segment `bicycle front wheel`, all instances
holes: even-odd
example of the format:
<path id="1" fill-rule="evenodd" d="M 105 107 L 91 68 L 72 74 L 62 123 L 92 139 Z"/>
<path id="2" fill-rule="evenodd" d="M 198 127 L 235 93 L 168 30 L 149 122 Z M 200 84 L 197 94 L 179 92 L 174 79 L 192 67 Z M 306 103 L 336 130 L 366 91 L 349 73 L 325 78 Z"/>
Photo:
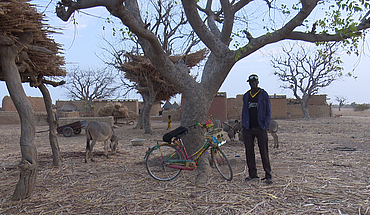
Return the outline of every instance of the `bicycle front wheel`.
<path id="1" fill-rule="evenodd" d="M 218 148 L 212 148 L 211 151 L 211 156 L 213 163 L 216 167 L 218 171 L 225 180 L 231 181 L 233 177 L 233 174 L 232 169 L 230 163 L 224 153 L 221 149 L 221 148 L 216 147 Z"/>
<path id="2" fill-rule="evenodd" d="M 167 166 L 171 160 L 181 160 L 182 157 L 180 152 L 177 149 L 177 148 L 171 145 L 167 144 L 162 144 L 164 145 L 159 145 L 159 146 L 152 149 L 146 158 L 146 168 L 149 174 L 155 179 L 163 181 L 168 181 L 173 179 L 178 176 L 181 171 L 181 169 L 177 169 L 173 168 Z"/>

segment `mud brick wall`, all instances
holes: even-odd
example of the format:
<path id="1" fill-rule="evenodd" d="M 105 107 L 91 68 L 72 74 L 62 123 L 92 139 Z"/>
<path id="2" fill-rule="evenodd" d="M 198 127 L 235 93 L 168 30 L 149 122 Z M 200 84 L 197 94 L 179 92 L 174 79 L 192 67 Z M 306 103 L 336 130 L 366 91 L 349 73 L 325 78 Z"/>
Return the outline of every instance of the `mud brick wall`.
<path id="1" fill-rule="evenodd" d="M 62 107 L 67 103 L 71 101 L 61 100 L 57 100 L 56 103 L 57 109 L 61 108 Z M 72 101 L 74 105 L 75 104 L 76 105 L 78 110 L 81 110 L 81 108 L 84 103 L 84 101 Z"/>
<path id="2" fill-rule="evenodd" d="M 227 98 L 227 118 L 230 119 L 236 119 L 240 120 L 241 118 L 241 107 L 237 106 L 237 98 Z"/>
<path id="3" fill-rule="evenodd" d="M 227 98 L 227 107 L 236 107 L 236 98 Z"/>
<path id="4" fill-rule="evenodd" d="M 7 125 L 16 124 L 20 125 L 20 118 L 18 112 L 14 111 L 0 111 L 0 124 L 3 125 Z M 47 120 L 47 113 L 45 112 L 35 112 L 35 122 L 37 126 L 41 126 L 48 125 Z"/>
<path id="5" fill-rule="evenodd" d="M 46 110 L 43 97 L 28 97 L 29 100 L 34 111 L 37 112 L 46 112 Z M 3 100 L 2 101 L 2 109 L 5 111 L 17 111 L 13 102 L 10 96 L 4 96 Z"/>
<path id="6" fill-rule="evenodd" d="M 135 113 L 139 113 L 139 103 L 137 99 L 127 99 L 123 100 L 98 100 L 94 101 L 94 113 L 96 117 L 99 110 L 100 109 L 107 105 L 107 104 L 111 102 L 114 103 L 118 102 L 127 107 L 129 112 L 130 111 L 131 111 Z"/>
<path id="7" fill-rule="evenodd" d="M 229 106 L 227 108 L 227 119 L 240 120 L 241 120 L 242 108 L 243 107 Z"/>
<path id="8" fill-rule="evenodd" d="M 308 102 L 308 105 L 327 105 L 326 98 L 327 95 L 325 94 L 321 95 L 316 95 L 311 97 Z"/>
<path id="9" fill-rule="evenodd" d="M 230 120 L 230 119 L 235 120 L 241 120 L 242 109 L 243 103 L 243 94 L 238 94 L 237 96 L 236 94 L 236 98 L 228 98 L 227 101 L 227 119 Z"/>
<path id="10" fill-rule="evenodd" d="M 279 119 L 286 118 L 287 116 L 287 107 L 286 96 L 284 95 L 272 95 L 270 96 L 271 110 L 272 114 L 271 118 L 274 119 Z"/>
<path id="11" fill-rule="evenodd" d="M 159 111 L 161 111 L 162 110 L 161 105 L 161 103 L 154 103 L 152 106 L 152 107 L 150 115 L 153 116 L 157 116 L 159 115 Z M 143 104 L 143 102 L 139 102 L 139 108 L 141 111 Z"/>
<path id="12" fill-rule="evenodd" d="M 73 123 L 73 122 L 82 121 L 86 120 L 88 125 L 91 121 L 94 121 L 105 122 L 113 126 L 114 120 L 113 116 L 109 116 L 107 117 L 73 117 L 63 118 L 59 118 L 59 126 L 61 126 Z"/>
<path id="13" fill-rule="evenodd" d="M 280 118 L 286 118 L 286 96 L 284 95 L 270 95 L 270 99 L 272 112 L 272 117 L 273 119 Z M 237 98 L 228 98 L 227 101 L 227 115 L 228 119 L 236 119 L 240 120 L 241 118 L 243 102 L 243 96 L 244 95 L 240 94 L 235 97 Z"/>
<path id="14" fill-rule="evenodd" d="M 111 102 L 115 103 L 118 102 L 127 107 L 129 111 L 131 111 L 138 114 L 139 112 L 139 103 L 137 99 L 128 99 L 126 100 L 95 100 L 94 103 L 94 107 L 92 111 L 93 116 L 98 116 L 97 112 L 106 105 Z M 81 110 L 82 106 L 85 104 L 85 101 L 72 101 L 74 105 L 75 104 L 77 106 L 78 110 Z M 70 102 L 71 101 L 67 101 L 57 100 L 56 103 L 57 108 L 60 108 L 68 102 Z"/>
<path id="15" fill-rule="evenodd" d="M 60 116 L 58 115 L 60 117 L 79 117 L 80 115 L 81 114 L 77 111 L 65 112 L 60 111 Z"/>
<path id="16" fill-rule="evenodd" d="M 240 94 L 236 95 L 236 106 L 238 107 L 242 107 L 243 105 L 243 98 L 244 94 Z"/>
<path id="17" fill-rule="evenodd" d="M 213 115 L 215 119 L 218 119 L 222 121 L 226 121 L 227 119 L 227 103 L 226 92 L 219 92 L 215 97 L 212 102 L 208 112 L 208 114 Z M 183 110 L 185 102 L 185 100 L 182 96 L 181 101 L 181 111 Z"/>
<path id="18" fill-rule="evenodd" d="M 163 122 L 168 122 L 168 115 L 171 115 L 172 122 L 179 122 L 181 119 L 181 110 L 164 110 L 162 113 L 162 118 L 161 118 Z"/>
<path id="19" fill-rule="evenodd" d="M 330 111 L 331 109 L 329 105 L 309 105 L 308 107 L 308 111 L 311 119 L 312 118 L 325 117 L 330 117 Z M 293 105 L 287 105 L 287 118 L 302 118 L 304 117 L 303 112 L 300 105 L 295 104 Z"/>
<path id="20" fill-rule="evenodd" d="M 226 92 L 219 92 L 214 98 L 209 109 L 208 113 L 209 115 L 213 115 L 215 119 L 218 119 L 222 121 L 226 121 L 227 119 L 227 103 Z"/>

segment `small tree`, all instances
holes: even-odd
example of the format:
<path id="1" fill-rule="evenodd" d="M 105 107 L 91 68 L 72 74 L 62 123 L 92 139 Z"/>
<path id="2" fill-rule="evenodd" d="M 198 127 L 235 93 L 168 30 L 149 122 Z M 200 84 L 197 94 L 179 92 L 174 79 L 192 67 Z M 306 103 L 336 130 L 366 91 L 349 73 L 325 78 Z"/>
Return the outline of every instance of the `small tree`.
<path id="1" fill-rule="evenodd" d="M 77 100 L 81 100 L 92 101 L 96 99 L 102 99 L 107 98 L 118 97 L 120 85 L 116 84 L 115 79 L 115 74 L 107 69 L 81 69 L 77 67 L 67 74 L 66 79 L 66 83 L 63 87 L 67 90 L 67 95 L 70 99 Z"/>
<path id="2" fill-rule="evenodd" d="M 276 75 L 280 81 L 284 83 L 281 87 L 283 88 L 292 90 L 295 97 L 300 103 L 305 119 L 309 119 L 310 118 L 307 107 L 308 107 L 308 101 L 310 97 L 318 93 L 319 89 L 329 86 L 332 82 L 342 75 L 343 68 L 339 66 L 342 62 L 335 52 L 337 51 L 338 47 L 335 43 L 327 44 L 320 48 L 318 47 L 313 48 L 300 43 L 282 47 L 282 54 L 273 54 L 270 62 L 274 70 L 274 75 Z"/>
<path id="3" fill-rule="evenodd" d="M 347 101 L 347 97 L 343 96 L 335 96 L 335 100 L 339 103 L 339 108 L 338 106 L 339 111 L 341 111 L 341 107 L 343 107 L 344 106 L 346 101 Z"/>

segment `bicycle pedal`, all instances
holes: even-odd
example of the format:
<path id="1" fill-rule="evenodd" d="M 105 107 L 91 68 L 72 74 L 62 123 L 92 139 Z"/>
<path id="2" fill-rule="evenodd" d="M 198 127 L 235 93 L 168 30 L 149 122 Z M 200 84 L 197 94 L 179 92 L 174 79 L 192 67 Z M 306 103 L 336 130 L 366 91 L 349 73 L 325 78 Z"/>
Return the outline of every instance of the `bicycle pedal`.
<path id="1" fill-rule="evenodd" d="M 197 167 L 197 163 L 193 161 L 190 161 L 186 162 L 186 167 L 192 167 L 196 168 Z"/>

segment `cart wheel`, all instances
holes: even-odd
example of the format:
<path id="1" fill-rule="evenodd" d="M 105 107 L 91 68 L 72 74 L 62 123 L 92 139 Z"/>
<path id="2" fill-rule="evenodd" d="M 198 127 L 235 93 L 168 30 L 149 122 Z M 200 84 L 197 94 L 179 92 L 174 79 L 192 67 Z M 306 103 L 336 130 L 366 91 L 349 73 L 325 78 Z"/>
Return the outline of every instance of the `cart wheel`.
<path id="1" fill-rule="evenodd" d="M 70 127 L 66 127 L 62 130 L 64 131 L 62 132 L 65 137 L 69 137 L 72 136 L 73 132 L 73 129 Z"/>
<path id="2" fill-rule="evenodd" d="M 81 132 L 81 128 L 77 128 L 79 129 L 76 129 L 72 132 L 75 134 L 80 134 Z"/>

